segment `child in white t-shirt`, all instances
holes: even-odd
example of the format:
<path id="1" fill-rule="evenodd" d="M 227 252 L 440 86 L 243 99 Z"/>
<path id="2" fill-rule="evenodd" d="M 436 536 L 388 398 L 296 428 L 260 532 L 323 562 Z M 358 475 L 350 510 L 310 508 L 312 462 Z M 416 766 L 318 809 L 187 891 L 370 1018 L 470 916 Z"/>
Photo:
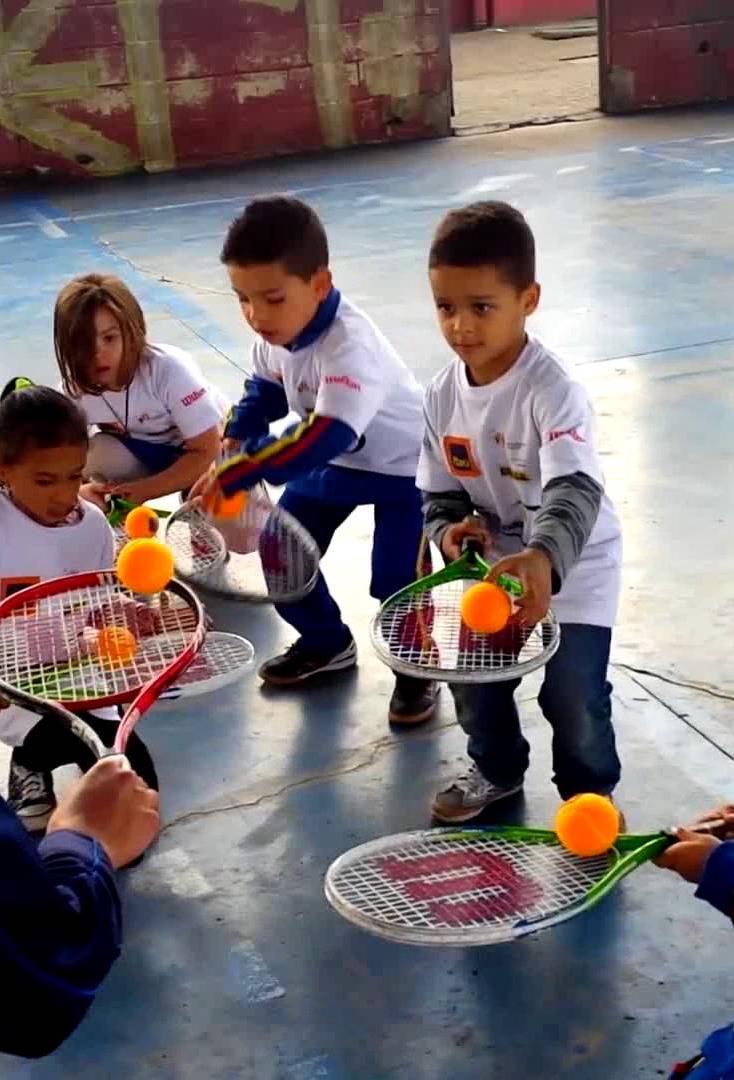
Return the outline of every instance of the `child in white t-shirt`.
<path id="1" fill-rule="evenodd" d="M 261 480 L 287 487 L 279 503 L 302 523 L 325 553 L 336 530 L 360 504 L 374 508 L 371 595 L 381 601 L 414 579 L 422 526 L 420 496 L 414 484 L 422 430 L 421 387 L 377 326 L 333 287 L 326 234 L 314 210 L 295 198 L 273 197 L 252 201 L 230 227 L 221 255 L 244 317 L 258 336 L 253 351 L 253 371 L 227 425 L 225 449 L 233 455 L 218 471 L 217 483 L 227 494 L 252 487 Z M 300 633 L 286 652 L 267 661 L 260 669 L 261 678 L 273 685 L 293 685 L 356 665 L 356 645 L 321 574 L 315 588 L 303 602 L 278 607 L 280 615 Z M 398 675 L 388 710 L 391 723 L 414 724 L 426 720 L 434 712 L 436 688 L 431 684 Z M 292 411 L 301 418 L 278 438 L 269 434 L 270 423 L 286 417 Z"/>
<path id="2" fill-rule="evenodd" d="M 27 380 L 11 380 L 0 398 L 0 601 L 13 592 L 43 580 L 89 570 L 109 569 L 114 563 L 114 536 L 101 510 L 79 497 L 88 445 L 87 422 L 81 410 L 65 396 L 50 388 L 30 386 L 15 390 L 15 384 Z M 57 767 L 75 762 L 84 772 L 94 764 L 94 757 L 84 744 L 55 721 L 0 701 L 0 740 L 13 747 L 10 769 L 8 801 L 30 831 L 43 831 L 55 805 L 51 771 Z M 156 773 L 148 751 L 136 732 L 132 734 L 126 752 L 133 768 L 150 787 L 158 789 Z M 82 714 L 108 746 L 113 742 L 119 713 L 112 707 Z"/>
<path id="3" fill-rule="evenodd" d="M 493 573 L 515 574 L 525 588 L 519 617 L 530 626 L 543 617 L 552 603 L 561 625 L 561 645 L 547 667 L 538 702 L 553 728 L 553 778 L 563 799 L 584 791 L 610 795 L 621 775 L 611 718 L 611 689 L 606 672 L 620 586 L 621 532 L 615 510 L 607 495 L 594 439 L 592 409 L 586 392 L 557 357 L 525 332 L 525 322 L 538 306 L 534 236 L 521 213 L 504 203 L 485 202 L 449 213 L 438 229 L 430 253 L 430 279 L 442 332 L 457 356 L 429 383 L 424 404 L 426 430 L 416 482 L 423 492 L 426 529 L 448 560 L 458 558 L 464 538 L 478 536 L 499 559 Z M 530 750 L 522 733 L 514 697 L 518 681 L 452 687 L 459 721 L 469 738 L 470 769 L 434 798 L 433 815 L 444 822 L 468 821 L 488 806 L 521 790 Z"/>
<path id="4" fill-rule="evenodd" d="M 193 358 L 180 348 L 147 342 L 145 318 L 138 302 L 123 281 L 111 275 L 91 274 L 73 279 L 61 291 L 55 304 L 54 337 L 56 354 L 62 378 L 62 389 L 82 407 L 89 425 L 97 429 L 91 440 L 85 474 L 92 482 L 85 485 L 82 493 L 103 509 L 105 496 L 113 493 L 138 504 L 176 492 L 188 490 L 216 459 L 227 405 L 225 398 L 207 382 Z"/>

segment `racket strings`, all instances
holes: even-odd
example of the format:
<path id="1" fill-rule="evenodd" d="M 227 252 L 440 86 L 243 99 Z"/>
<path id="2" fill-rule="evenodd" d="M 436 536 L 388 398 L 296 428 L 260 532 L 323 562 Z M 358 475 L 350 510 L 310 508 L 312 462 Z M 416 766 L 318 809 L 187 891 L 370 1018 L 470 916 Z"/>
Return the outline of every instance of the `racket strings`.
<path id="1" fill-rule="evenodd" d="M 607 855 L 592 859 L 578 859 L 556 845 L 525 844 L 494 838 L 429 840 L 363 857 L 338 868 L 330 879 L 330 889 L 343 905 L 375 928 L 386 927 L 428 932 L 481 930 L 483 942 L 509 940 L 518 921 L 551 919 L 563 910 L 584 900 L 590 889 L 608 873 L 611 864 Z"/>
<path id="2" fill-rule="evenodd" d="M 124 694 L 130 696 L 173 662 L 197 632 L 198 615 L 186 600 L 174 592 L 166 591 L 149 600 L 138 598 L 111 578 L 105 584 L 78 588 L 51 595 L 23 605 L 0 621 L 0 680 L 12 687 L 37 697 L 68 703 Z M 126 631 L 132 636 L 134 654 L 125 659 L 116 659 L 103 644 L 102 632 L 113 627 Z"/>

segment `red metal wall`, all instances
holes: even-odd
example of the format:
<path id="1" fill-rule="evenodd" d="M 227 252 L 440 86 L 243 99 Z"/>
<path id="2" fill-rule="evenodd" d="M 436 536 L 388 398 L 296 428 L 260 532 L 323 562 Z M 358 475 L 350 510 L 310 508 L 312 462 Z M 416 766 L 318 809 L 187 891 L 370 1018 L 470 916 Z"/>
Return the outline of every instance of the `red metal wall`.
<path id="1" fill-rule="evenodd" d="M 109 175 L 142 168 L 152 171 L 316 149 L 448 134 L 450 126 L 450 63 L 441 0 L 75 0 L 0 0 L 0 172 L 19 173 L 37 169 L 76 174 Z"/>
<path id="2" fill-rule="evenodd" d="M 498 26 L 521 25 L 532 25 L 585 17 L 594 17 L 596 13 L 596 0 L 489 0 L 490 8 L 494 7 L 493 16 L 493 24 Z"/>
<path id="3" fill-rule="evenodd" d="M 601 107 L 612 113 L 633 111 L 639 109 L 734 99 L 734 0 L 600 0 Z"/>

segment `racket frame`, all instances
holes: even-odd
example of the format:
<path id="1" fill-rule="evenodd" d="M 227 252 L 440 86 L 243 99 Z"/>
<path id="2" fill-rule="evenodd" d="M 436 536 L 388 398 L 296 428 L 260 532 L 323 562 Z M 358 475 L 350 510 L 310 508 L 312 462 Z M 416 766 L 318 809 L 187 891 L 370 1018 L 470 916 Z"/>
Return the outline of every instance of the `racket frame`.
<path id="1" fill-rule="evenodd" d="M 560 644 L 560 630 L 555 615 L 550 610 L 541 624 L 537 624 L 533 632 L 540 628 L 541 634 L 550 631 L 552 638 L 540 657 L 536 656 L 492 671 L 478 669 L 468 673 L 438 666 L 425 666 L 400 659 L 390 649 L 382 632 L 383 619 L 390 609 L 404 599 L 419 595 L 439 586 L 461 580 L 480 582 L 486 579 L 492 567 L 479 553 L 475 544 L 466 544 L 463 554 L 445 567 L 402 588 L 384 601 L 370 623 L 370 640 L 379 658 L 396 673 L 423 679 L 451 683 L 481 684 L 522 678 L 544 666 L 555 654 Z M 522 585 L 513 577 L 502 574 L 496 582 L 515 599 L 522 595 Z"/>
<path id="2" fill-rule="evenodd" d="M 114 693 L 87 700 L 62 703 L 36 697 L 17 688 L 0 678 L 0 696 L 40 716 L 51 716 L 84 742 L 99 758 L 114 753 L 123 753 L 129 735 L 140 718 L 190 664 L 203 645 L 206 637 L 206 624 L 203 606 L 193 591 L 183 584 L 174 580 L 169 583 L 166 589 L 184 599 L 192 610 L 196 620 L 196 624 L 188 641 L 170 664 L 137 690 Z M 14 612 L 28 604 L 77 589 L 100 587 L 119 584 L 115 570 L 86 572 L 44 581 L 11 594 L 0 603 L 0 621 L 10 618 Z M 119 724 L 113 749 L 106 747 L 91 727 L 76 715 L 76 711 L 88 711 L 131 702 Z"/>

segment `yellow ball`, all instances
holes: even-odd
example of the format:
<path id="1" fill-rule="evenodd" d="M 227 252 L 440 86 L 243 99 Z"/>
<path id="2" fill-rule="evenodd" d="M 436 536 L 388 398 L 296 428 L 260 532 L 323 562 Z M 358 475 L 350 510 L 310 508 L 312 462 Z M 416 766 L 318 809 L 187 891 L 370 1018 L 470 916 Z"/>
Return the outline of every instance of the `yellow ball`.
<path id="1" fill-rule="evenodd" d="M 479 582 L 466 590 L 462 597 L 460 608 L 462 620 L 467 627 L 475 632 L 489 634 L 496 633 L 504 629 L 512 613 L 512 603 L 508 594 L 499 585 L 489 582 Z"/>
<path id="2" fill-rule="evenodd" d="M 132 592 L 143 594 L 157 593 L 164 589 L 173 576 L 174 570 L 173 554 L 167 546 L 156 539 L 142 538 L 129 541 L 119 553 L 116 565 L 116 572 L 121 583 Z"/>
<path id="3" fill-rule="evenodd" d="M 578 795 L 563 803 L 557 811 L 554 826 L 559 842 L 569 851 L 577 856 L 590 857 L 599 855 L 610 849 L 616 841 L 620 832 L 620 813 L 609 798 L 598 794 L 588 793 Z"/>
<path id="4" fill-rule="evenodd" d="M 124 525 L 127 536 L 132 539 L 153 537 L 157 533 L 159 524 L 158 516 L 155 511 L 146 506 L 137 506 L 128 513 Z"/>

